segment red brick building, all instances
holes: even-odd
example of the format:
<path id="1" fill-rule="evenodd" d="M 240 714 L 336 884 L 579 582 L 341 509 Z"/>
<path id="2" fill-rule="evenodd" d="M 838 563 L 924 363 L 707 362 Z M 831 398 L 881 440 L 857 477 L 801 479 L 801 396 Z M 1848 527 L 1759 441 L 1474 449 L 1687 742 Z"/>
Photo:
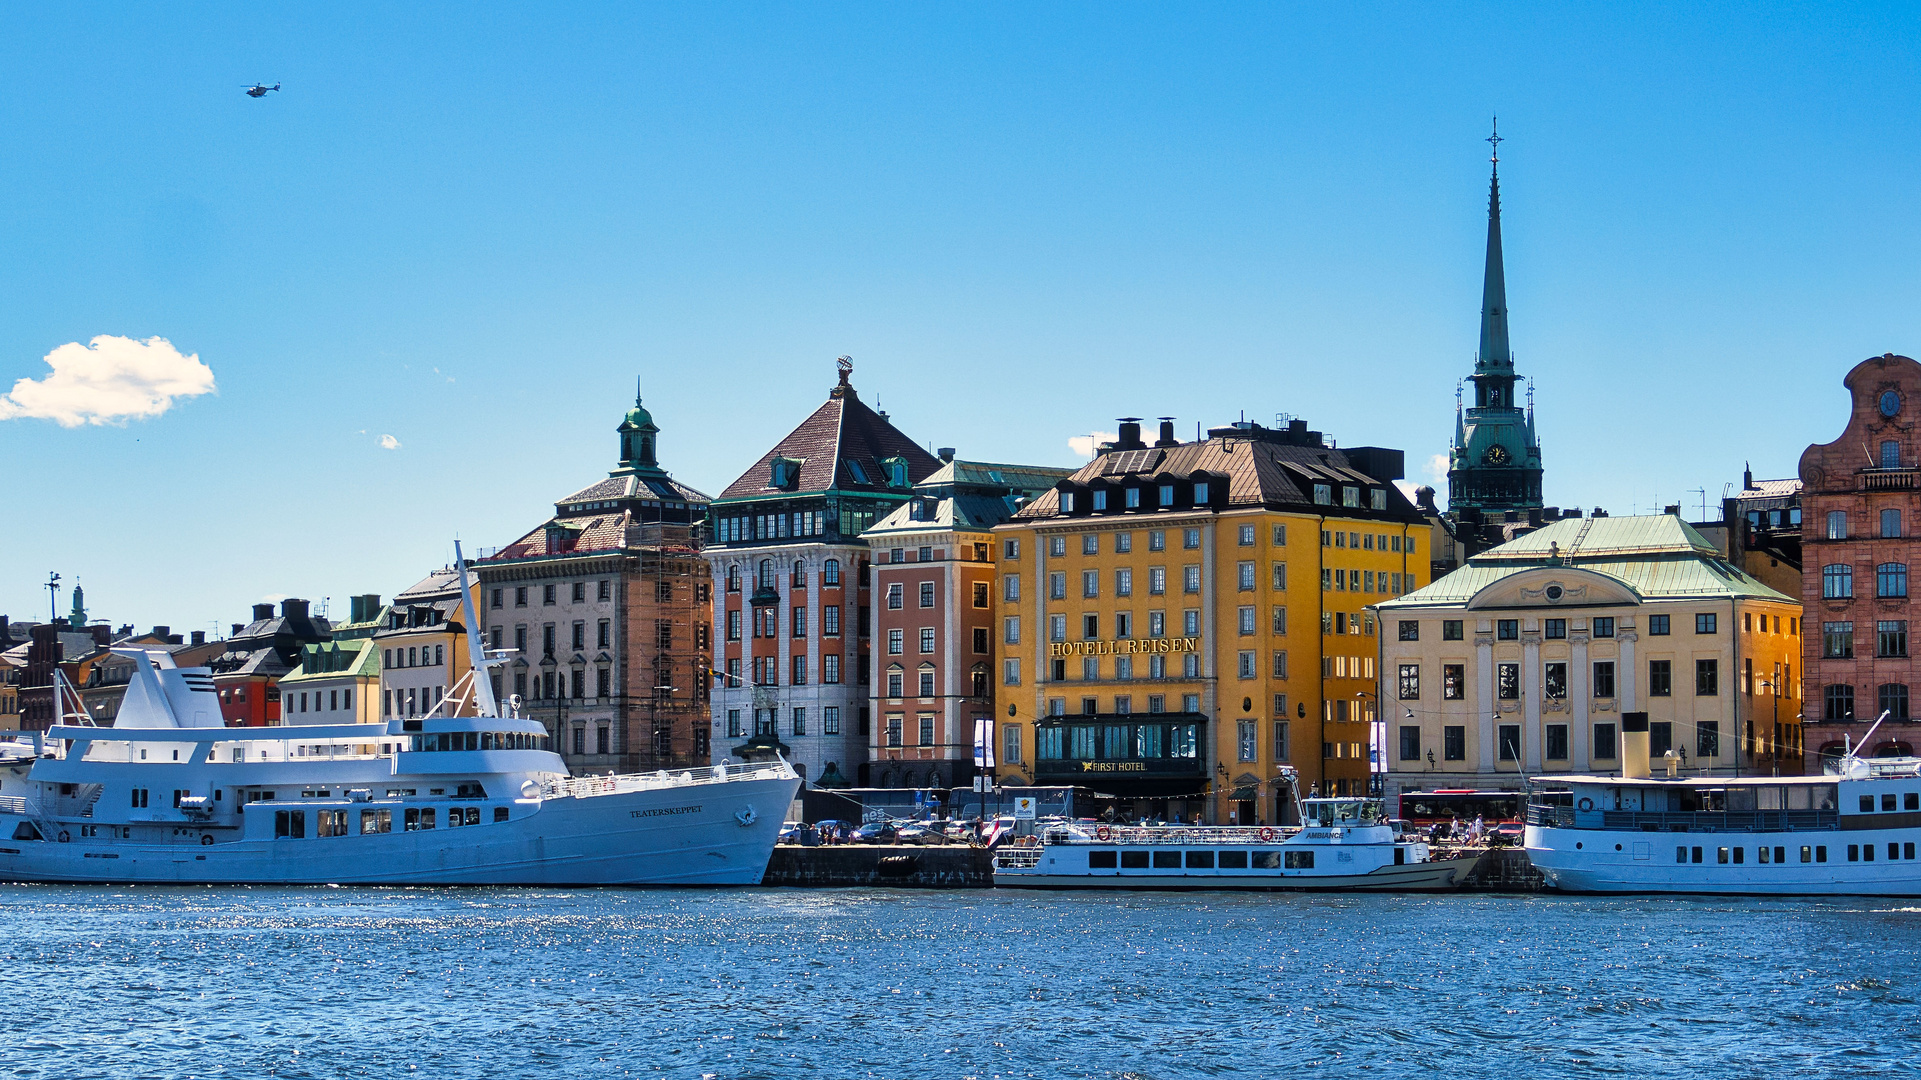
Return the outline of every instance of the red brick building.
<path id="1" fill-rule="evenodd" d="M 1848 426 L 1834 442 L 1810 446 L 1801 457 L 1803 548 L 1804 669 L 1806 674 L 1805 746 L 1811 772 L 1820 770 L 1818 756 L 1837 756 L 1845 742 L 1858 744 L 1870 725 L 1884 711 L 1890 714 L 1873 739 L 1868 754 L 1911 754 L 1921 741 L 1910 696 L 1918 682 L 1908 638 L 1913 609 L 1908 571 L 1921 565 L 1921 365 L 1908 357 L 1889 354 L 1861 362 L 1842 379 L 1852 398 Z"/>

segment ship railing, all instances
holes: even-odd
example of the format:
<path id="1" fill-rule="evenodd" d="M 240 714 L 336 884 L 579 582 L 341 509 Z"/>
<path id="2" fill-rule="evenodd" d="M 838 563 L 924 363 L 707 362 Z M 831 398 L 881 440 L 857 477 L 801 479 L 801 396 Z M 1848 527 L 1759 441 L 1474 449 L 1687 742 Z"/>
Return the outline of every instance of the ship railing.
<path id="1" fill-rule="evenodd" d="M 1832 830 L 1837 827 L 1838 815 L 1832 810 L 1768 810 L 1739 812 L 1633 811 L 1601 811 L 1598 828 L 1621 831 L 1672 832 L 1779 832 Z M 1535 826 L 1569 828 L 1577 827 L 1576 812 L 1568 807 L 1534 805 L 1527 809 L 1527 822 Z"/>
<path id="2" fill-rule="evenodd" d="M 775 762 L 699 767 L 632 774 L 610 774 L 552 778 L 542 785 L 542 796 L 547 799 L 566 797 L 582 798 L 746 780 L 774 780 L 791 778 L 796 774 L 783 762 Z"/>
<path id="3" fill-rule="evenodd" d="M 32 822 L 43 839 L 51 839 L 59 832 L 58 824 L 48 817 L 34 800 L 21 796 L 0 796 L 0 813 L 27 817 Z M 0 836 L 11 838 L 15 830 L 8 827 Z"/>
<path id="4" fill-rule="evenodd" d="M 999 869 L 1032 869 L 1038 865 L 1042 849 L 1036 848 L 1004 848 L 997 851 L 995 857 L 995 866 Z"/>
<path id="5" fill-rule="evenodd" d="M 1043 830 L 1042 837 L 1048 844 L 1137 845 L 1221 845 L 1275 843 L 1299 831 L 1299 827 L 1225 826 L 1136 826 L 1087 824 L 1068 827 L 1051 827 Z M 1345 827 L 1382 825 L 1386 822 L 1348 822 Z"/>

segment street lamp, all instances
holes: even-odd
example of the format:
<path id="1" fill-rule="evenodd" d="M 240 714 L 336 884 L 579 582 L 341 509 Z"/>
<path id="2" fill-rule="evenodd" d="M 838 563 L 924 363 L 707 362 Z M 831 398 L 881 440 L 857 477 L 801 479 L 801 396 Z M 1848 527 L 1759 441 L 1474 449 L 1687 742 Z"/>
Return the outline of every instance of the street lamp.
<path id="1" fill-rule="evenodd" d="M 1772 764 L 1772 774 L 1777 777 L 1781 774 L 1779 765 L 1781 728 L 1778 715 L 1779 695 L 1778 675 L 1776 679 L 1763 678 L 1760 682 L 1761 687 L 1769 692 L 1771 703 L 1771 717 L 1773 724 L 1773 736 L 1770 746 L 1770 760 Z"/>

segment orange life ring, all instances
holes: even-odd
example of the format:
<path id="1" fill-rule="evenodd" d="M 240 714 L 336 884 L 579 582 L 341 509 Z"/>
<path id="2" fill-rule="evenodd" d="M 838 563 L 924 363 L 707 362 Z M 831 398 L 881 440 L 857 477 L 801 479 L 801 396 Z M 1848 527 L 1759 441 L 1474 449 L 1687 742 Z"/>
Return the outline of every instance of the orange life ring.
<path id="1" fill-rule="evenodd" d="M 1108 826 L 1102 825 L 1097 827 L 1096 834 L 1098 840 L 1104 842 L 1108 841 L 1111 836 L 1111 832 Z"/>
<path id="2" fill-rule="evenodd" d="M 1262 842 L 1271 842 L 1274 836 L 1274 830 L 1270 827 L 1262 827 L 1259 833 L 1259 837 Z"/>

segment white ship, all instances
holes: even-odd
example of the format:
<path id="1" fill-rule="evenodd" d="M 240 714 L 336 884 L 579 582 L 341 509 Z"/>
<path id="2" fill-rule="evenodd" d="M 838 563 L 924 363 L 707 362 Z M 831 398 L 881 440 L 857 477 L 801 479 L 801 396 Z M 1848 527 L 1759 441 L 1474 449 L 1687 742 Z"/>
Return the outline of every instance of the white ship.
<path id="1" fill-rule="evenodd" d="M 1535 777 L 1524 836 L 1527 854 L 1553 888 L 1576 892 L 1689 893 L 1793 895 L 1921 895 L 1921 758 L 1862 758 L 1850 752 L 1838 763 L 1838 772 L 1818 776 L 1658 778 L 1650 775 L 1646 716 L 1632 713 L 1622 716 L 1622 776 Z"/>
<path id="2" fill-rule="evenodd" d="M 571 777 L 538 722 L 500 713 L 486 672 L 506 658 L 483 650 L 471 609 L 465 619 L 474 672 L 430 716 L 377 724 L 251 728 L 225 728 L 208 669 L 176 667 L 164 649 L 114 650 L 138 661 L 115 727 L 96 727 L 60 708 L 61 722 L 33 741 L 29 753 L 0 753 L 0 880 L 123 883 L 583 885 L 758 885 L 800 778 L 785 762 L 696 768 L 636 775 Z M 468 570 L 457 556 L 464 606 L 471 603 Z"/>
<path id="3" fill-rule="evenodd" d="M 1330 798 L 1301 800 L 1302 828 L 1110 826 L 1063 825 L 1046 830 L 1036 845 L 1002 847 L 995 856 L 995 885 L 1006 887 L 1206 890 L 1223 889 L 1404 891 L 1449 889 L 1462 884 L 1477 858 L 1433 860 L 1427 843 L 1400 837 L 1378 799 Z"/>

